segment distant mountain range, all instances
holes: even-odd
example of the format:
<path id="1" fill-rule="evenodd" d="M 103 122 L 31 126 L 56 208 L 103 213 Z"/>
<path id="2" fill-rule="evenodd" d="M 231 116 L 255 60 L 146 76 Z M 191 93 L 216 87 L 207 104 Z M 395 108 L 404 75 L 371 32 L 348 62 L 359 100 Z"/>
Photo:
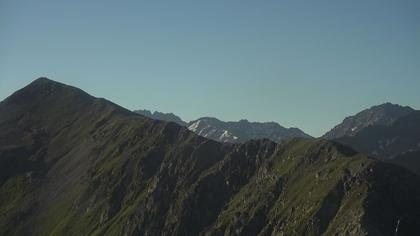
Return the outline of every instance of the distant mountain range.
<path id="1" fill-rule="evenodd" d="M 366 154 L 380 160 L 390 162 L 405 167 L 420 175 L 420 156 L 418 155 L 420 150 L 420 125 L 419 112 L 410 107 L 389 103 L 384 103 L 364 110 L 352 116 L 346 118 L 339 124 L 322 136 L 321 139 L 325 139 L 334 140 L 353 148 L 358 151 Z M 250 122 L 246 120 L 242 120 L 235 122 L 225 122 L 212 117 L 204 117 L 187 123 L 177 116 L 172 113 L 151 112 L 147 110 L 139 110 L 135 112 L 154 119 L 167 121 L 171 121 L 186 127 L 190 130 L 199 135 L 219 142 L 238 143 L 243 143 L 250 140 L 263 139 L 265 138 L 278 143 L 284 140 L 297 137 L 304 138 L 313 138 L 299 129 L 295 128 L 285 128 L 275 122 Z"/>
<path id="2" fill-rule="evenodd" d="M 237 122 L 226 122 L 210 117 L 204 117 L 190 122 L 187 125 L 188 129 L 201 136 L 221 142 L 242 143 L 250 140 L 263 139 L 265 138 L 275 142 L 279 142 L 286 139 L 298 137 L 305 138 L 313 138 L 297 128 L 285 128 L 277 123 L 275 122 L 266 122 L 262 123 L 258 122 L 250 122 L 244 119 Z"/>
<path id="3" fill-rule="evenodd" d="M 46 79 L 40 78 L 12 95 L 0 103 L 0 235 L 395 235 L 396 228 L 399 235 L 418 235 L 420 222 L 420 177 L 398 166 L 369 158 L 340 143 L 328 140 L 294 138 L 275 143 L 267 139 L 254 140 L 239 144 L 221 143 L 202 137 L 175 123 L 155 120 L 131 112 L 104 99 L 96 98 L 76 88 Z"/>
<path id="4" fill-rule="evenodd" d="M 174 122 L 182 126 L 186 126 L 188 124 L 185 122 L 179 117 L 172 113 L 164 113 L 156 111 L 152 113 L 151 111 L 147 110 L 135 110 L 132 112 L 148 117 L 152 119 L 166 121 L 170 122 Z"/>
<path id="5" fill-rule="evenodd" d="M 134 112 L 153 119 L 174 122 L 180 125 L 185 126 L 190 130 L 201 136 L 220 142 L 238 143 L 242 143 L 250 140 L 263 139 L 265 138 L 275 142 L 279 142 L 286 139 L 298 137 L 305 138 L 313 138 L 297 128 L 286 128 L 275 122 L 250 122 L 245 119 L 236 122 L 234 121 L 225 122 L 213 117 L 203 117 L 187 123 L 177 116 L 172 113 L 164 113 L 156 111 L 153 113 L 148 110 L 135 110 Z"/>

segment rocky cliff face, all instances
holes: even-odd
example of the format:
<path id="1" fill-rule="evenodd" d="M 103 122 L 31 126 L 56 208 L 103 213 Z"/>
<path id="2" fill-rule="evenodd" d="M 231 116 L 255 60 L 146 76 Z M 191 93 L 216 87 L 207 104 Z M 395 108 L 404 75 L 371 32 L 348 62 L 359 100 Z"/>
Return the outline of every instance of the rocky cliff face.
<path id="1" fill-rule="evenodd" d="M 0 103 L 0 210 L 0 235 L 11 235 L 222 235 L 393 235 L 399 221 L 399 235 L 417 235 L 420 222 L 420 178 L 404 169 L 370 159 L 340 144 L 331 141 L 295 139 L 277 144 L 267 140 L 250 141 L 243 144 L 223 144 L 203 138 L 176 124 L 153 120 L 135 114 L 105 100 L 92 97 L 78 89 L 42 78 L 39 79 Z"/>

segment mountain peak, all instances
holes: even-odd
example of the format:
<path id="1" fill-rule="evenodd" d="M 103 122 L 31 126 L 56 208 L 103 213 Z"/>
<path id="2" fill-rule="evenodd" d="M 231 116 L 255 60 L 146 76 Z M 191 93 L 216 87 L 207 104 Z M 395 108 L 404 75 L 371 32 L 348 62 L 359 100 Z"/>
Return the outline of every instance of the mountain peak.
<path id="1" fill-rule="evenodd" d="M 33 81 L 25 87 L 22 89 L 29 88 L 34 88 L 39 89 L 51 87 L 72 87 L 56 81 L 52 80 L 46 77 L 39 77 Z"/>
<path id="2" fill-rule="evenodd" d="M 36 79 L 31 83 L 59 83 L 46 77 L 40 77 Z"/>
<path id="3" fill-rule="evenodd" d="M 412 109 L 411 107 L 407 106 L 402 106 L 402 105 L 389 102 L 384 102 L 386 103 L 383 103 L 379 105 L 372 106 L 370 109 L 398 109 L 405 108 Z"/>
<path id="4" fill-rule="evenodd" d="M 21 101 L 23 102 L 32 101 L 49 96 L 53 95 L 57 97 L 60 97 L 68 95 L 74 96 L 89 97 L 93 98 L 82 90 L 44 77 L 40 77 L 29 84 L 23 88 L 17 91 L 7 98 L 5 101 Z"/>
<path id="5" fill-rule="evenodd" d="M 42 77 L 35 80 L 23 88 L 17 91 L 5 99 L 2 103 L 5 109 L 18 109 L 14 112 L 44 109 L 46 113 L 42 115 L 47 115 L 48 106 L 50 110 L 57 109 L 52 114 L 48 114 L 50 116 L 54 116 L 58 112 L 74 109 L 74 112 L 83 110 L 88 107 L 97 100 L 97 99 L 80 89 L 43 77 Z M 15 111 L 10 110 L 10 114 Z"/>
<path id="6" fill-rule="evenodd" d="M 365 128 L 369 126 L 376 125 L 390 125 L 398 119 L 409 114 L 415 110 L 408 106 L 402 106 L 398 104 L 395 104 L 388 102 L 382 104 L 371 107 L 360 112 L 356 114 L 345 118 L 340 124 L 336 126 L 325 134 L 324 134 L 323 138 L 332 139 L 338 138 L 344 136 L 353 136 Z"/>

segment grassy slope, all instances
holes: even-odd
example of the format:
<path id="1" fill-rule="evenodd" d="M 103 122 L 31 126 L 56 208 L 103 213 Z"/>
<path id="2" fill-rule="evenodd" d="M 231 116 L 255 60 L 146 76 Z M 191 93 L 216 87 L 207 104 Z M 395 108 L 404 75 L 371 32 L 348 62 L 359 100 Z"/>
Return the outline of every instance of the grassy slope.
<path id="1" fill-rule="evenodd" d="M 104 100 L 93 98 L 77 89 L 41 79 L 0 104 L 0 128 L 5 131 L 0 134 L 0 166 L 2 175 L 0 179 L 0 235 L 36 234 L 41 235 L 159 235 L 232 234 L 253 235 L 257 234 L 318 235 L 379 233 L 392 236 L 394 222 L 403 216 L 402 230 L 413 234 L 420 220 L 415 210 L 419 210 L 420 180 L 398 168 L 376 162 L 333 142 L 295 139 L 277 145 L 267 140 L 259 140 L 236 145 L 220 144 L 197 136 L 175 124 L 155 121 L 138 116 Z M 381 197 L 382 192 L 391 197 Z M 384 217 L 381 212 L 388 212 Z"/>

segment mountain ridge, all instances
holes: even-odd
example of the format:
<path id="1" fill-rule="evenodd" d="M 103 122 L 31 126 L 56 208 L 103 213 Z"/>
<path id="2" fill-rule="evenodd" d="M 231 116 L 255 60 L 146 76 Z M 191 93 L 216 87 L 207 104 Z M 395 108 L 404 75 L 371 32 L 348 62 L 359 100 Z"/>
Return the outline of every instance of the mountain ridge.
<path id="1" fill-rule="evenodd" d="M 6 173 L 0 179 L 0 235 L 87 235 L 121 234 L 132 235 L 203 235 L 226 234 L 263 235 L 299 235 L 372 234 L 394 235 L 396 221 L 401 220 L 399 233 L 410 235 L 418 233 L 420 201 L 420 179 L 404 169 L 368 158 L 341 144 L 332 141 L 295 138 L 277 144 L 266 139 L 249 141 L 242 144 L 219 143 L 202 137 L 175 123 L 153 120 L 136 114 L 103 99 L 98 99 L 78 90 L 73 90 L 49 81 L 47 85 L 32 84 L 0 103 L 0 173 Z"/>
<path id="2" fill-rule="evenodd" d="M 134 110 L 134 112 L 153 119 L 174 122 L 185 127 L 202 136 L 219 142 L 242 143 L 254 139 L 267 138 L 275 142 L 279 142 L 285 139 L 296 137 L 313 138 L 296 127 L 286 128 L 274 121 L 262 122 L 248 121 L 247 119 L 243 119 L 236 121 L 223 121 L 213 117 L 202 117 L 192 121 L 188 122 L 183 121 L 182 119 L 172 113 L 152 112 L 148 110 Z M 199 125 L 201 123 L 206 123 L 205 127 Z"/>
<path id="3" fill-rule="evenodd" d="M 275 122 L 251 122 L 245 119 L 237 121 L 222 121 L 213 117 L 203 117 L 190 122 L 186 125 L 189 129 L 202 136 L 208 138 L 221 142 L 239 143 L 254 139 L 267 138 L 275 142 L 280 142 L 285 139 L 297 137 L 308 138 L 313 138 L 297 128 L 286 128 Z"/>

